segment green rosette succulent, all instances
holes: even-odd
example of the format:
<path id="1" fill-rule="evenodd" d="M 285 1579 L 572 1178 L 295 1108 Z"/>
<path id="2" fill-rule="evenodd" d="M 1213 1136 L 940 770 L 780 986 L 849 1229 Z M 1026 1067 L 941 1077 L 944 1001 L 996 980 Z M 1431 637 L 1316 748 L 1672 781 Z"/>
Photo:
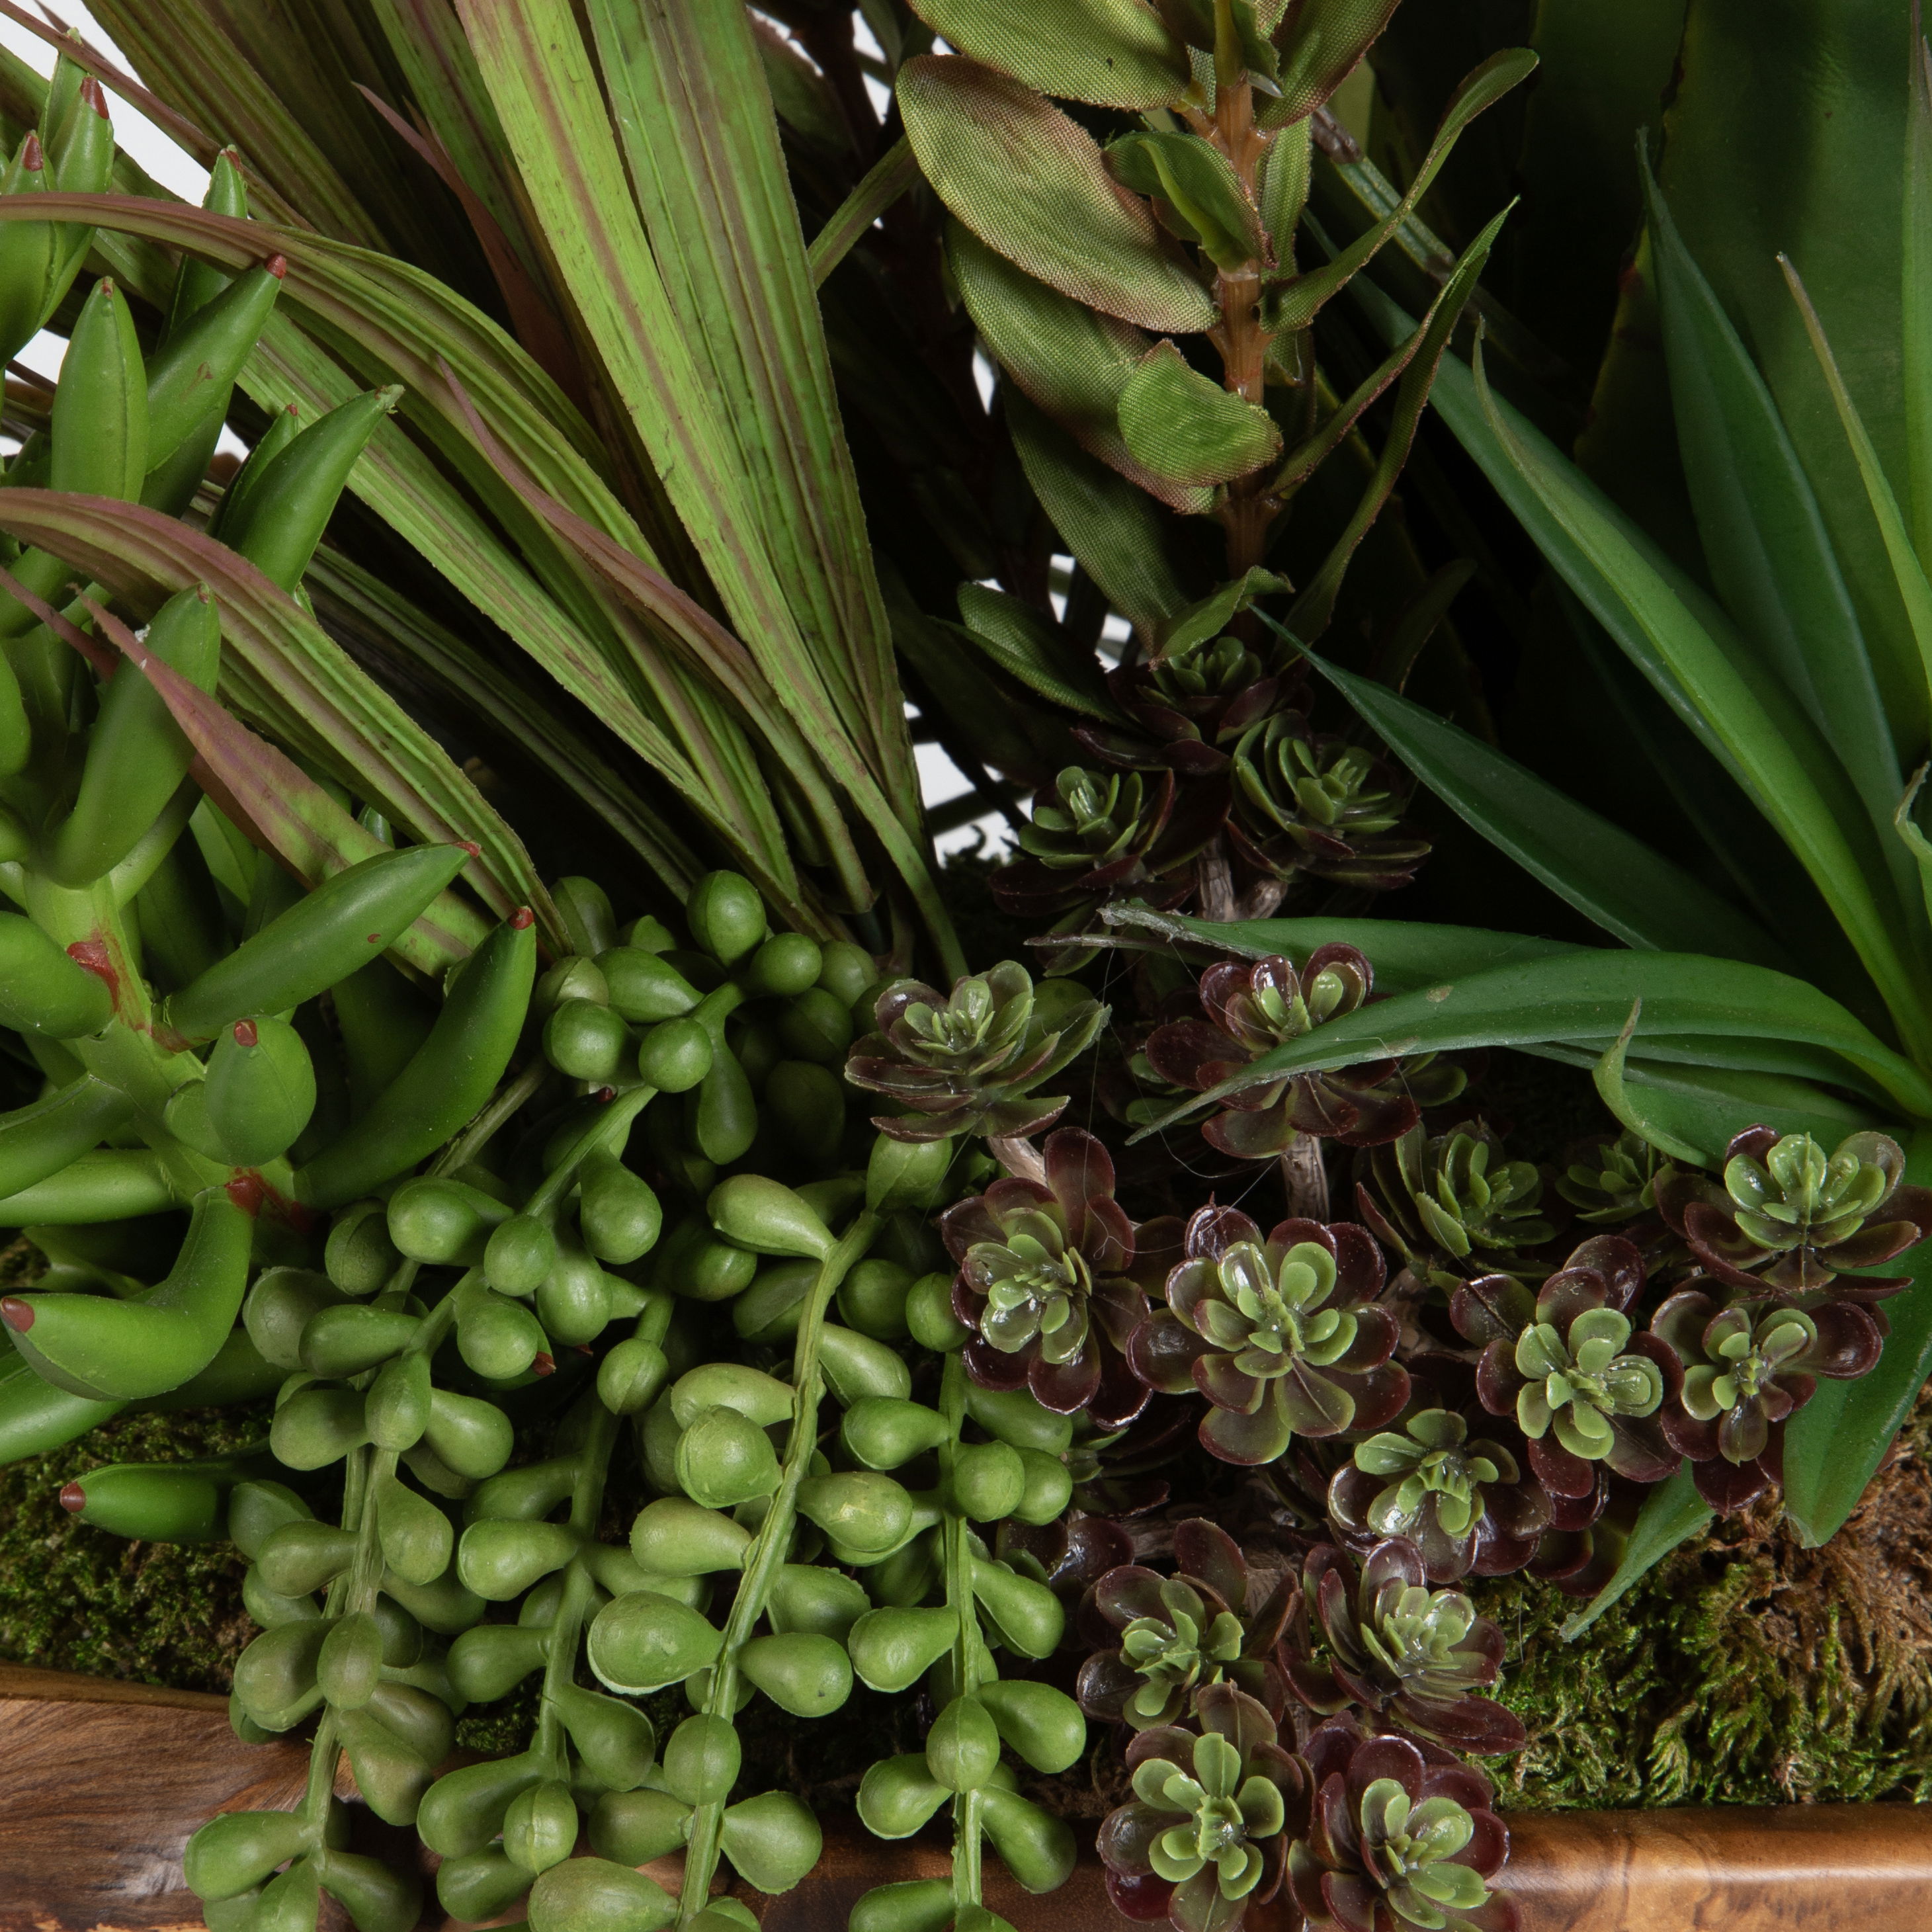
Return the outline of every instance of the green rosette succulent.
<path id="1" fill-rule="evenodd" d="M 1634 1132 L 1627 1130 L 1614 1137 L 1605 1137 L 1574 1148 L 1555 1186 L 1560 1196 L 1578 1210 L 1579 1220 L 1600 1226 L 1619 1223 L 1657 1212 L 1655 1189 L 1658 1178 L 1670 1167 L 1666 1158 Z"/>
<path id="2" fill-rule="evenodd" d="M 1780 1136 L 1769 1126 L 1755 1126 L 1737 1136 L 1727 1147 L 1720 1188 L 1700 1175 L 1675 1173 L 1658 1186 L 1658 1206 L 1711 1274 L 1734 1288 L 1797 1296 L 1834 1287 L 1834 1294 L 1875 1300 L 1904 1288 L 1911 1277 L 1864 1276 L 1855 1282 L 1838 1282 L 1840 1270 L 1879 1267 L 1932 1232 L 1932 1190 L 1903 1184 L 1905 1155 L 1897 1142 L 1882 1133 L 1866 1131 L 1849 1136 L 1829 1156 L 1808 1134 Z"/>
<path id="3" fill-rule="evenodd" d="M 1250 1905 L 1264 1904 L 1280 1891 L 1286 1873 L 1288 1833 L 1305 1819 L 1308 1780 L 1300 1761 L 1278 1742 L 1276 1722 L 1258 1702 L 1228 1684 L 1216 1684 L 1200 1690 L 1193 1702 L 1197 1731 L 1168 1725 L 1139 1731 L 1126 1749 L 1135 1798 L 1108 1815 L 1100 1829 L 1099 1848 L 1116 1904 L 1138 1918 L 1158 1916 L 1162 1907 L 1179 1932 L 1219 1932 L 1236 1924 Z"/>
<path id="4" fill-rule="evenodd" d="M 1406 1538 L 1420 1549 L 1431 1582 L 1447 1582 L 1471 1573 L 1498 1575 L 1523 1567 L 1534 1553 L 1538 1538 L 1550 1522 L 1550 1501 L 1504 1444 L 1492 1436 L 1474 1436 L 1464 1414 L 1435 1407 L 1413 1412 L 1399 1429 L 1382 1431 L 1355 1444 L 1351 1460 L 1331 1479 L 1328 1498 L 1333 1521 L 1346 1538 L 1364 1546 L 1387 1536 Z"/>
<path id="5" fill-rule="evenodd" d="M 1185 1715 L 1196 1688 L 1229 1681 L 1279 1718 L 1286 1702 L 1286 1685 L 1275 1656 L 1295 1598 L 1292 1580 L 1286 1576 L 1270 1590 L 1250 1569 L 1238 1544 L 1222 1529 L 1198 1517 L 1177 1525 L 1173 1542 L 1178 1573 L 1167 1578 L 1140 1564 L 1119 1564 L 1099 1577 L 1082 1610 L 1082 1624 L 1090 1639 L 1115 1642 L 1088 1658 L 1080 1672 L 1077 1693 L 1084 1710 L 1098 1720 L 1123 1721 L 1137 1730 L 1177 1722 Z"/>
<path id="6" fill-rule="evenodd" d="M 1419 1124 L 1367 1156 L 1365 1178 L 1358 1168 L 1358 1204 L 1363 1218 L 1378 1237 L 1402 1254 L 1412 1274 L 1433 1285 L 1450 1289 L 1470 1274 L 1496 1268 L 1539 1279 L 1545 1271 L 1530 1252 L 1554 1237 L 1556 1226 L 1542 1212 L 1544 1177 L 1533 1163 L 1508 1158 L 1495 1130 L 1482 1121 L 1471 1119 L 1431 1137 Z"/>
<path id="7" fill-rule="evenodd" d="M 1515 1902 L 1490 1886 L 1508 1857 L 1508 1832 L 1494 1811 L 1489 1780 L 1438 1748 L 1396 1736 L 1366 1736 L 1351 1718 L 1339 1716 L 1316 1728 L 1304 1750 L 1315 1786 L 1309 1832 L 1291 1848 L 1291 1894 L 1312 1927 L 1346 1928 L 1346 1932 L 1397 1932 L 1408 1926 L 1427 1932 L 1514 1932 L 1519 1922 Z"/>
<path id="8" fill-rule="evenodd" d="M 1256 724 L 1244 736 L 1233 757 L 1233 806 L 1227 832 L 1234 850 L 1256 872 L 1286 880 L 1300 873 L 1332 883 L 1376 891 L 1409 884 L 1430 848 L 1430 842 L 1400 827 L 1405 802 L 1399 779 L 1383 760 L 1336 736 L 1313 733 L 1303 714 L 1290 710 Z"/>
<path id="9" fill-rule="evenodd" d="M 1198 1211 L 1188 1224 L 1184 1260 L 1168 1275 L 1166 1308 L 1153 1310 L 1129 1342 L 1129 1360 L 1142 1381 L 1168 1394 L 1198 1390 L 1213 1406 L 1199 1426 L 1202 1444 L 1221 1460 L 1255 1465 L 1279 1458 L 1294 1436 L 1316 1438 L 1378 1426 L 1396 1414 L 1408 1396 L 1407 1372 L 1390 1360 L 1399 1332 L 1394 1314 L 1377 1301 L 1385 1273 L 1379 1250 L 1358 1226 L 1285 1220 L 1263 1241 L 1258 1228 L 1239 1210 L 1212 1206 Z"/>
<path id="10" fill-rule="evenodd" d="M 968 1132 L 999 1138 L 1026 1136 L 1049 1126 L 1066 1104 L 1066 1096 L 1042 1096 L 1033 1090 L 1064 1067 L 1090 1043 L 1106 1019 L 1108 1010 L 1068 982 L 1047 980 L 1036 989 L 1025 967 L 1011 961 L 957 981 L 949 995 L 911 979 L 894 981 L 880 995 L 874 1012 L 877 1030 L 855 1042 L 845 1072 L 852 1084 L 896 1101 L 905 1112 L 878 1118 L 874 1124 L 892 1139 L 928 1142 Z"/>

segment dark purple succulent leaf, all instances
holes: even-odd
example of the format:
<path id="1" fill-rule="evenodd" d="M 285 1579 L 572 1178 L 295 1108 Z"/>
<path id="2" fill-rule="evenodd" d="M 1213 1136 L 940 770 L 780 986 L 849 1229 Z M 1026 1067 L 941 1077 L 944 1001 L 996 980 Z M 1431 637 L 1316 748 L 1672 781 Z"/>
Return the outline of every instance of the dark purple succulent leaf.
<path id="1" fill-rule="evenodd" d="M 1238 1615 L 1246 1608 L 1249 1576 L 1247 1567 L 1238 1544 L 1216 1524 L 1198 1516 L 1185 1520 L 1175 1528 L 1173 1545 L 1178 1570 L 1190 1579 L 1198 1580 Z"/>
<path id="2" fill-rule="evenodd" d="M 1459 1284 L 1450 1297 L 1450 1319 L 1458 1334 L 1474 1346 L 1485 1347 L 1501 1342 L 1512 1346 L 1522 1331 L 1536 1316 L 1536 1301 L 1522 1283 L 1508 1274 L 1491 1274 Z"/>

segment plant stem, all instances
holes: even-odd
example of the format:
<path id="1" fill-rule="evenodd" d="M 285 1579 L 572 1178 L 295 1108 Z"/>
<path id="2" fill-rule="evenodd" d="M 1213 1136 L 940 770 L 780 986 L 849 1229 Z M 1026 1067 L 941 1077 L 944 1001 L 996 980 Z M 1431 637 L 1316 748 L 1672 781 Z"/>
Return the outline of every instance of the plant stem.
<path id="1" fill-rule="evenodd" d="M 969 1696 L 978 1689 L 980 1644 L 972 1581 L 969 1526 L 964 1516 L 948 1508 L 942 1532 L 946 1603 L 958 1618 L 954 1650 L 956 1695 Z M 980 1792 L 976 1789 L 959 1793 L 953 1801 L 954 1839 L 951 1871 L 955 1914 L 982 1903 Z M 966 1378 L 962 1354 L 956 1350 L 945 1358 L 939 1406 L 950 1432 L 939 1447 L 941 1498 L 950 1497 L 965 1410 Z"/>
<path id="2" fill-rule="evenodd" d="M 860 1214 L 821 1264 L 802 1312 L 794 1349 L 793 1378 L 796 1407 L 778 1484 L 747 1558 L 704 1702 L 705 1712 L 733 1721 L 736 1714 L 739 1656 L 763 1612 L 776 1572 L 786 1558 L 796 1518 L 796 1495 L 818 1445 L 818 1414 L 823 1387 L 818 1364 L 822 1330 L 833 1294 L 852 1265 L 865 1253 L 881 1224 L 881 1216 L 869 1210 Z M 692 1821 L 680 1893 L 680 1926 L 688 1924 L 707 1902 L 717 1860 L 724 1800 L 720 1799 L 697 1807 Z"/>

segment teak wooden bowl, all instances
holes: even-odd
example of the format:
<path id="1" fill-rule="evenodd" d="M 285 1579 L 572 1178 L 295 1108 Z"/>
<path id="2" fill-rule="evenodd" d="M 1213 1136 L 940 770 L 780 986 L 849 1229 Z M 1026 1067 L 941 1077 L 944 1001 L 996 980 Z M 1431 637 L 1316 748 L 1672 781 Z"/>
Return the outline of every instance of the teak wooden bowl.
<path id="1" fill-rule="evenodd" d="M 0 1932 L 202 1932 L 199 1906 L 182 1882 L 181 1852 L 191 1831 L 216 1810 L 292 1804 L 304 1785 L 308 1754 L 298 1742 L 247 1748 L 232 1736 L 224 1699 L 0 1665 Z M 1932 1806 L 1886 1804 L 1514 1814 L 1508 1883 L 1521 1904 L 1524 1932 L 1921 1932 L 1932 1920 Z M 828 1819 L 826 1857 L 806 1884 L 777 1900 L 749 1895 L 766 1932 L 843 1932 L 850 1904 L 872 1884 L 945 1870 L 943 1844 L 883 1844 Z M 995 1884 L 987 1902 L 1024 1932 L 1126 1932 L 1106 1900 L 1098 1864 L 1088 1858 L 1065 1888 L 1042 1901 Z M 364 1813 L 359 1831 L 370 1843 L 408 1856 L 414 1834 L 385 1828 Z M 1293 1915 L 1271 1910 L 1253 1932 L 1288 1932 Z M 432 1910 L 424 1928 L 458 1932 L 457 1923 Z"/>

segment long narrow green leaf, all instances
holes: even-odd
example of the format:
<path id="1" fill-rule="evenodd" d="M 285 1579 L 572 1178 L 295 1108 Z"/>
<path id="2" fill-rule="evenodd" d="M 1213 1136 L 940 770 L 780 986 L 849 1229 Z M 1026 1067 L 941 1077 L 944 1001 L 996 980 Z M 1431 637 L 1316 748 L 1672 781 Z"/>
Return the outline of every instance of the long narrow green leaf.
<path id="1" fill-rule="evenodd" d="M 920 178 L 917 163 L 906 137 L 902 135 L 860 181 L 815 235 L 807 250 L 808 267 L 814 287 L 822 286 L 860 239 L 888 209 Z"/>
<path id="2" fill-rule="evenodd" d="M 1781 947 L 1759 926 L 1644 843 L 1474 736 L 1388 688 L 1309 653 L 1310 662 L 1342 694 L 1408 768 L 1480 834 L 1604 929 L 1630 946 L 1664 951 L 1705 950 L 1786 970 L 1791 963 Z"/>
<path id="3" fill-rule="evenodd" d="M 581 316 L 734 624 L 812 747 L 866 819 L 916 901 L 949 967 L 962 964 L 916 831 L 902 820 L 844 730 L 821 680 L 805 677 L 810 664 L 728 454 L 726 441 L 637 218 L 588 58 L 568 0 L 458 0 L 478 62 L 514 148 L 524 185 Z M 876 888 L 836 850 L 842 887 L 857 904 L 868 903 Z"/>
<path id="4" fill-rule="evenodd" d="M 1474 377 L 1492 434 L 1510 464 L 1592 568 L 1588 576 L 1571 584 L 1587 604 L 1609 589 L 1615 606 L 1644 635 L 1749 784 L 1755 799 L 1809 872 L 1856 946 L 1910 1052 L 1922 1062 L 1932 1064 L 1932 1008 L 1902 926 L 1902 910 L 1892 903 L 1888 869 L 1874 852 L 1862 852 L 1848 834 L 1864 818 L 1842 766 L 1794 706 L 1778 702 L 1762 679 L 1751 680 L 1676 592 L 1636 530 L 1570 466 L 1545 455 L 1507 422 L 1483 380 L 1479 364 Z"/>
<path id="5" fill-rule="evenodd" d="M 1159 911 L 1129 901 L 1106 906 L 1100 915 L 1106 925 L 1142 928 L 1171 940 L 1192 942 L 1252 959 L 1282 956 L 1299 967 L 1316 949 L 1330 942 L 1353 946 L 1370 958 L 1379 993 L 1406 992 L 1463 979 L 1492 968 L 1578 954 L 1590 950 L 1568 943 L 1474 928 L 1402 920 L 1295 918 L 1222 922 Z"/>
<path id="6" fill-rule="evenodd" d="M 1688 1462 L 1666 1481 L 1650 1491 L 1640 1509 L 1622 1557 L 1610 1580 L 1586 1605 L 1568 1618 L 1560 1632 L 1564 1641 L 1574 1641 L 1672 1550 L 1706 1529 L 1714 1513 L 1697 1492 Z"/>
<path id="7" fill-rule="evenodd" d="M 1642 999 L 1651 1022 L 1645 1046 L 1650 1055 L 1831 1079 L 1852 1086 L 1873 1085 L 1912 1117 L 1932 1120 L 1932 1082 L 1826 995 L 1804 982 L 1748 963 L 1666 953 L 1592 950 L 1561 955 L 1485 970 L 1362 1007 L 1271 1050 L 1216 1091 L 1228 1093 L 1286 1076 L 1406 1053 L 1555 1042 L 1607 1047 L 1622 1029 L 1633 999 Z"/>
<path id="8" fill-rule="evenodd" d="M 1919 562 L 1932 573 L 1932 49 L 1922 32 L 1915 32 L 1910 61 L 1903 207 L 1901 347 L 1901 387 L 1911 530 Z"/>
<path id="9" fill-rule="evenodd" d="M 1871 438 L 1839 369 L 1815 308 L 1794 265 L 1782 254 L 1778 262 L 1801 314 L 1880 532 L 1918 650 L 1928 691 L 1932 693 L 1932 581 L 1912 546 L 1911 536 Z"/>
<path id="10" fill-rule="evenodd" d="M 1793 695 L 1812 711 L 1864 801 L 1902 902 L 1911 904 L 1918 889 L 1906 854 L 1887 834 L 1903 783 L 1864 634 L 1810 484 L 1766 385 L 1679 234 L 1646 164 L 1642 170 L 1656 260 L 1664 341 L 1680 448 L 1706 558 L 1730 615 L 1769 658 Z"/>
<path id="11" fill-rule="evenodd" d="M 1912 1275 L 1915 1286 L 1884 1304 L 1891 1328 L 1879 1363 L 1867 1376 L 1852 1382 L 1822 1381 L 1811 1400 L 1787 1425 L 1783 1455 L 1786 1510 L 1802 1540 L 1814 1546 L 1830 1540 L 1852 1513 L 1932 1371 L 1932 1239 L 1927 1239 L 1876 1272 Z M 1932 1132 L 1921 1130 L 1907 1148 L 1906 1180 L 1916 1185 L 1932 1184 Z"/>
<path id="12" fill-rule="evenodd" d="M 788 668 L 801 683 L 823 675 L 839 715 L 904 822 L 917 824 L 920 789 L 892 668 L 892 648 L 808 263 L 761 62 L 742 0 L 590 0 L 597 52 L 633 188 L 666 292 L 716 397 L 766 551 L 802 638 L 805 660 Z"/>

